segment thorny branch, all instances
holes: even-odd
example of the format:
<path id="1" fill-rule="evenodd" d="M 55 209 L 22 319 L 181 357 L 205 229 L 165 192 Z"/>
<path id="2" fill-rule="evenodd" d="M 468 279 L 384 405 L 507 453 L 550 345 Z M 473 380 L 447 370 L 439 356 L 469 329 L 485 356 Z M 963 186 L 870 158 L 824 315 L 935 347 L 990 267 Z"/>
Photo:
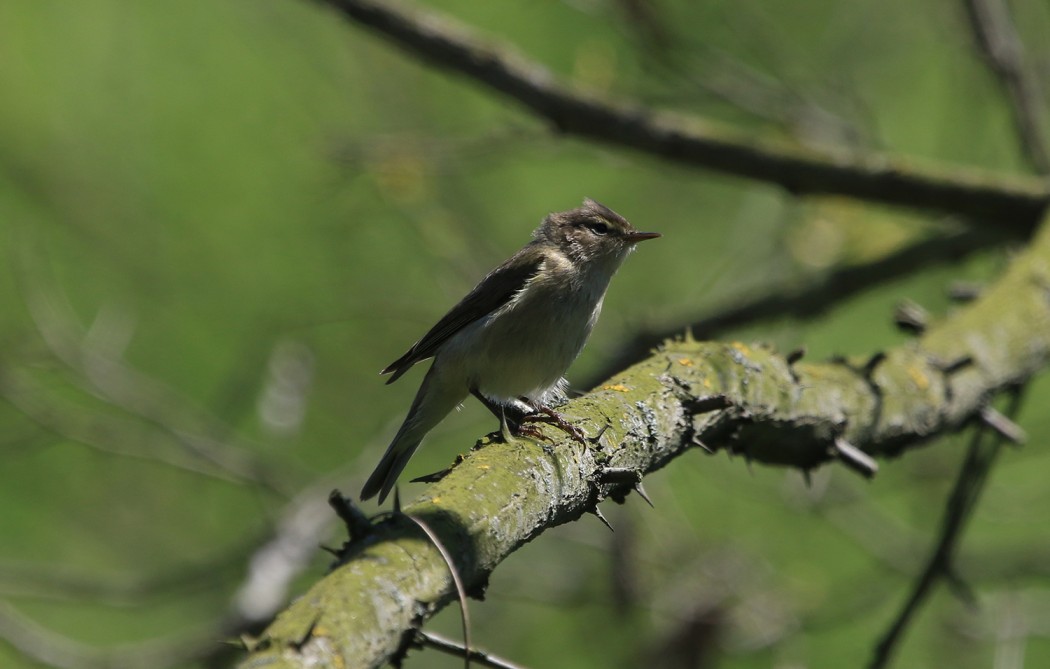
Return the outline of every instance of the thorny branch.
<path id="1" fill-rule="evenodd" d="M 552 526 L 576 520 L 607 497 L 623 496 L 630 484 L 602 484 L 603 473 L 611 469 L 650 473 L 697 445 L 739 453 L 754 461 L 809 469 L 838 456 L 837 439 L 868 456 L 890 456 L 978 420 L 993 393 L 1022 383 L 1046 364 L 1050 346 L 1050 226 L 994 285 L 975 301 L 929 329 L 915 342 L 862 359 L 809 364 L 738 344 L 675 342 L 561 409 L 593 439 L 588 448 L 567 440 L 548 448 L 528 442 L 490 443 L 472 453 L 404 511 L 425 519 L 451 554 L 468 592 L 482 594 L 490 572 L 511 553 Z M 273 667 L 299 667 L 335 657 L 354 657 L 365 666 L 377 666 L 397 650 L 403 634 L 419 625 L 450 601 L 452 589 L 445 562 L 412 525 L 392 516 L 346 548 L 341 565 L 283 613 L 258 641 L 250 663 L 266 660 Z"/>
<path id="2" fill-rule="evenodd" d="M 589 388 L 627 366 L 641 359 L 662 341 L 674 337 L 687 330 L 697 339 L 715 339 L 731 330 L 784 318 L 805 319 L 820 316 L 846 300 L 882 284 L 943 263 L 958 262 L 975 252 L 986 250 L 998 241 L 983 231 L 969 230 L 923 239 L 872 261 L 837 268 L 829 272 L 812 276 L 796 285 L 783 285 L 751 299 L 736 300 L 732 305 L 695 319 L 690 325 L 637 332 L 597 371 L 581 383 L 580 387 Z"/>

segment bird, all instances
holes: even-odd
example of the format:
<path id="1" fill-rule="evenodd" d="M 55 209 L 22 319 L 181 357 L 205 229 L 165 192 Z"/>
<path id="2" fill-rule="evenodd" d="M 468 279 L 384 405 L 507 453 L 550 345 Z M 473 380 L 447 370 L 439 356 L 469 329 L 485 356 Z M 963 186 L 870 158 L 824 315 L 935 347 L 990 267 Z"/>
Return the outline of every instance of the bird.
<path id="1" fill-rule="evenodd" d="M 580 207 L 546 215 L 526 245 L 489 273 L 403 355 L 380 371 L 390 375 L 387 384 L 396 381 L 418 362 L 434 358 L 400 428 L 361 491 L 363 501 L 378 495 L 381 505 L 426 434 L 472 394 L 504 422 L 516 416 L 514 427 L 545 413 L 570 434 L 573 430 L 550 406 L 565 399 L 565 372 L 581 351 L 598 318 L 610 280 L 637 243 L 662 236 L 658 233 L 638 231 L 627 219 L 597 201 L 587 198 Z"/>

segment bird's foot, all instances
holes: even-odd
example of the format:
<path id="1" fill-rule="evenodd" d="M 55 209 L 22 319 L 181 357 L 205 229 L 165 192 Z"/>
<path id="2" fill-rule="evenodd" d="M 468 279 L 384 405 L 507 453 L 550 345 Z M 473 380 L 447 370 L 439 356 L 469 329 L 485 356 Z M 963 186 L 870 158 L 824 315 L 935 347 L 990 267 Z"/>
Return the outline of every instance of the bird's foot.
<path id="1" fill-rule="evenodd" d="M 529 429 L 524 423 L 531 422 L 540 422 L 550 424 L 556 426 L 567 434 L 574 440 L 582 444 L 586 445 L 587 441 L 585 436 L 582 431 L 565 420 L 563 416 L 551 408 L 541 405 L 537 405 L 533 413 L 525 414 L 519 421 L 518 430 Z"/>
<path id="2" fill-rule="evenodd" d="M 511 443 L 515 438 L 524 437 L 540 442 L 546 442 L 553 443 L 552 439 L 534 427 L 524 424 L 524 417 L 520 415 L 514 416 L 508 416 L 504 415 L 501 421 L 501 428 L 500 433 L 505 443 Z"/>

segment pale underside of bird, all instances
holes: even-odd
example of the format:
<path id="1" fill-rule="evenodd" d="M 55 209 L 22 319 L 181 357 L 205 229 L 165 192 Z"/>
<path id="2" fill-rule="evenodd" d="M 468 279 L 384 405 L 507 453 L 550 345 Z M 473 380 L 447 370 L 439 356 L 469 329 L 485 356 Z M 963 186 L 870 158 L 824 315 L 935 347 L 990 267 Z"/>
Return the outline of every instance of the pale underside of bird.
<path id="1" fill-rule="evenodd" d="M 610 279 L 639 241 L 660 236 L 656 233 L 638 232 L 624 217 L 588 198 L 579 208 L 548 215 L 533 233 L 533 240 L 488 275 L 402 356 L 382 370 L 391 376 L 387 383 L 397 380 L 416 363 L 434 357 L 404 422 L 360 494 L 363 501 L 378 494 L 381 504 L 425 435 L 472 393 L 500 418 L 529 411 L 549 411 L 549 405 L 563 400 L 567 383 L 562 376 L 578 355 L 597 320 Z"/>

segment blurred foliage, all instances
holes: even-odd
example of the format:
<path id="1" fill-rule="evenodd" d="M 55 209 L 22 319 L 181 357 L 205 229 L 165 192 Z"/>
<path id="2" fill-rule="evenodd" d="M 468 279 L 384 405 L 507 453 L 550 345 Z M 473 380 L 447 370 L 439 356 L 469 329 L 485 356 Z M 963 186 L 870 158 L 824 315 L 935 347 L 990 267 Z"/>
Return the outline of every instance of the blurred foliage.
<path id="1" fill-rule="evenodd" d="M 73 642 L 72 659 L 103 647 L 217 631 L 254 551 L 292 495 L 322 475 L 334 474 L 355 493 L 407 408 L 420 373 L 386 389 L 377 374 L 486 272 L 522 244 L 543 215 L 592 196 L 666 238 L 633 255 L 613 284 L 600 325 L 569 378 L 582 378 L 639 328 L 678 322 L 805 274 L 878 255 L 945 222 L 836 200 L 799 201 L 776 189 L 559 137 L 518 109 L 453 76 L 434 71 L 309 1 L 158 2 L 10 0 L 0 5 L 0 233 L 6 261 L 0 275 L 0 592 L 5 608 Z M 902 601 L 933 537 L 966 438 L 960 434 L 887 464 L 871 485 L 834 466 L 816 472 L 808 488 L 798 472 L 756 468 L 724 455 L 685 457 L 646 483 L 657 509 L 630 502 L 609 514 L 618 535 L 587 519 L 531 543 L 496 572 L 486 602 L 473 604 L 476 643 L 525 665 L 580 667 L 819 667 L 860 665 Z M 518 47 L 576 83 L 779 136 L 1010 171 L 1023 169 L 1006 104 L 975 54 L 958 2 L 602 1 L 483 3 L 447 0 L 431 5 Z M 941 589 L 906 638 L 897 666 L 1014 667 L 1050 664 L 1050 596 L 1046 556 L 1048 402 L 1047 381 L 1034 385 L 1020 418 L 1032 446 L 1004 454 L 962 545 L 961 571 L 979 595 L 972 609 Z M 951 308 L 943 290 L 952 279 L 990 280 L 1006 261 L 995 249 L 962 265 L 936 268 L 878 287 L 817 322 L 767 322 L 731 336 L 772 342 L 785 351 L 805 343 L 811 357 L 875 351 L 906 340 L 889 323 L 893 303 L 908 296 L 938 315 Z M 416 476 L 442 467 L 493 424 L 473 401 L 434 432 L 407 472 Z M 1050 8 L 1033 0 L 1012 3 L 1036 67 L 1050 72 Z M 36 667 L 11 645 L 0 643 L 0 666 Z M 406 666 L 458 667 L 459 661 L 430 655 L 412 656 Z M 434 627 L 458 635 L 456 612 L 446 611 Z M 327 560 L 319 550 L 303 582 L 322 574 Z M 667 648 L 689 624 L 680 657 Z"/>

